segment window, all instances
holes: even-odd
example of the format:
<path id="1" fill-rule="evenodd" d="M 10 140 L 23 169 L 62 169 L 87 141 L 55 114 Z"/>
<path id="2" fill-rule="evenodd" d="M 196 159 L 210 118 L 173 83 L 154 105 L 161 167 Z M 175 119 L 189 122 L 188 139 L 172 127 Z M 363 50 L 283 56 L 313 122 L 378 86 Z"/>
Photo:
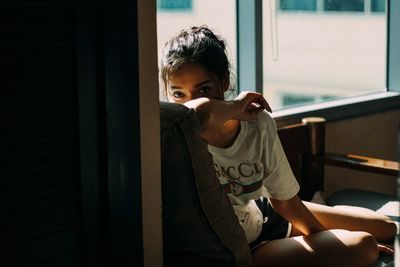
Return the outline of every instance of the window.
<path id="1" fill-rule="evenodd" d="M 279 0 L 279 4 L 278 8 L 280 12 L 345 12 L 359 12 L 363 13 L 386 12 L 386 0 L 321 0 Z"/>
<path id="2" fill-rule="evenodd" d="M 280 0 L 279 3 L 280 3 L 279 8 L 282 11 L 316 11 L 317 9 L 317 0 Z"/>
<path id="3" fill-rule="evenodd" d="M 284 106 L 289 106 L 293 105 L 309 103 L 313 103 L 314 101 L 314 96 L 310 95 L 298 95 L 287 93 L 289 94 L 283 94 L 282 97 L 282 101 Z"/>
<path id="4" fill-rule="evenodd" d="M 283 106 L 296 106 L 294 105 L 313 103 L 319 101 L 324 101 L 329 100 L 335 98 L 335 96 L 327 95 L 322 95 L 318 96 L 309 94 L 310 95 L 304 94 L 298 94 L 284 93 L 279 97 L 283 100 L 282 101 Z"/>
<path id="5" fill-rule="evenodd" d="M 352 12 L 363 12 L 364 10 L 364 0 L 324 0 L 324 10 L 327 11 Z"/>
<path id="6" fill-rule="evenodd" d="M 233 1 L 194 0 L 188 1 L 158 0 L 157 28 L 158 34 L 158 50 L 160 54 L 163 44 L 173 35 L 177 34 L 181 29 L 197 25 L 206 25 L 226 39 L 228 52 L 234 73 L 238 79 L 238 90 L 256 90 L 264 94 L 275 111 L 311 104 L 351 99 L 376 94 L 383 94 L 390 90 L 397 92 L 400 83 L 398 75 L 400 58 L 399 52 L 393 48 L 399 46 L 399 5 L 398 1 L 388 2 L 384 0 L 275 0 L 265 1 L 261 0 Z M 389 7 L 395 15 L 391 16 L 391 27 L 388 27 L 388 15 Z M 390 45 L 388 41 L 388 28 L 391 32 Z M 386 49 L 392 47 L 391 52 Z"/>
<path id="7" fill-rule="evenodd" d="M 171 11 L 192 11 L 192 0 L 157 0 L 157 4 L 158 10 Z"/>
<path id="8" fill-rule="evenodd" d="M 262 45 L 263 67 L 263 93 L 270 102 L 272 108 L 276 110 L 304 104 L 314 103 L 366 94 L 386 90 L 387 15 L 385 9 L 385 1 L 357 0 L 322 0 L 310 1 L 280 0 L 278 6 L 263 3 L 263 40 Z M 295 11 L 311 11 L 314 7 L 318 12 L 287 12 L 288 10 Z M 366 4 L 370 5 L 371 12 L 363 11 Z"/>
<path id="9" fill-rule="evenodd" d="M 386 10 L 386 0 L 371 0 L 371 12 L 385 12 Z"/>

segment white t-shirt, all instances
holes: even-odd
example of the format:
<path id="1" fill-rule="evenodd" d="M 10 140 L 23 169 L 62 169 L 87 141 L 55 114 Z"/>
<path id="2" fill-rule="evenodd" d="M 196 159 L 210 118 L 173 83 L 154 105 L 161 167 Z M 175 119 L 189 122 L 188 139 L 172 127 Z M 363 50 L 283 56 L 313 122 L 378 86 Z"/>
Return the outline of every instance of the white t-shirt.
<path id="1" fill-rule="evenodd" d="M 261 212 L 257 207 L 254 200 L 262 197 L 271 197 L 280 200 L 287 200 L 295 196 L 299 190 L 299 186 L 293 174 L 283 150 L 279 139 L 277 135 L 276 123 L 267 112 L 261 112 L 256 121 L 241 121 L 240 130 L 236 139 L 232 145 L 228 148 L 223 149 L 209 145 L 208 148 L 213 157 L 216 175 L 232 203 L 239 220 L 246 233 L 249 243 L 255 240 L 261 231 L 263 220 Z"/>

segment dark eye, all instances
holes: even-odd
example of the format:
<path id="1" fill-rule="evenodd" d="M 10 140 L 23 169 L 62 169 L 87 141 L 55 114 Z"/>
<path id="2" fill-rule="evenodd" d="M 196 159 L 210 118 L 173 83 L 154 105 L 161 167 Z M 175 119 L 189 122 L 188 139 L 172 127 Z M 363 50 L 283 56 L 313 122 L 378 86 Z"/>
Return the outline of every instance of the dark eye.
<path id="1" fill-rule="evenodd" d="M 205 87 L 201 87 L 199 90 L 199 94 L 204 95 L 206 95 L 211 89 L 211 87 L 207 86 L 203 86 Z"/>
<path id="2" fill-rule="evenodd" d="M 185 96 L 184 95 L 181 91 L 175 91 L 172 93 L 173 97 L 177 98 L 181 98 Z"/>

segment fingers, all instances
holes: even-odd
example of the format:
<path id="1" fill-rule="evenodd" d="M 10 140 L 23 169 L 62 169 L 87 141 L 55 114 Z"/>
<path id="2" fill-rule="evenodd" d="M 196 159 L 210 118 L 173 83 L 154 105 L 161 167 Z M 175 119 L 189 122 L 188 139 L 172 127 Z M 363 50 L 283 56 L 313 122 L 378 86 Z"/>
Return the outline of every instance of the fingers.
<path id="1" fill-rule="evenodd" d="M 392 246 L 385 244 L 383 244 L 379 243 L 378 245 L 378 249 L 381 253 L 382 252 L 393 255 L 394 254 L 394 250 Z"/>
<path id="2" fill-rule="evenodd" d="M 260 93 L 247 91 L 242 91 L 239 95 L 236 99 L 236 100 L 243 101 L 245 102 L 246 108 L 247 111 L 251 111 L 255 109 L 255 107 L 261 107 L 261 110 L 265 109 L 269 112 L 273 112 L 271 108 L 266 100 Z"/>
<path id="3" fill-rule="evenodd" d="M 268 103 L 263 96 L 261 99 L 263 101 L 263 105 L 261 105 L 265 108 L 264 109 L 271 113 L 272 111 L 272 110 Z"/>

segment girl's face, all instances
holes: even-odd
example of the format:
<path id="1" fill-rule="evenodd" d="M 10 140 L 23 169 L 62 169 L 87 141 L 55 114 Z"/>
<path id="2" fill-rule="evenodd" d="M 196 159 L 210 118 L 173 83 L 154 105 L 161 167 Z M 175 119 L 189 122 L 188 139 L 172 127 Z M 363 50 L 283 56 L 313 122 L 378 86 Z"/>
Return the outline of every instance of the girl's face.
<path id="1" fill-rule="evenodd" d="M 187 63 L 183 65 L 176 71 L 172 74 L 167 85 L 167 98 L 169 102 L 184 103 L 188 101 L 202 97 L 206 97 L 216 99 L 224 99 L 224 92 L 229 88 L 227 82 L 220 82 L 215 76 L 210 74 L 204 67 L 195 64 Z"/>

